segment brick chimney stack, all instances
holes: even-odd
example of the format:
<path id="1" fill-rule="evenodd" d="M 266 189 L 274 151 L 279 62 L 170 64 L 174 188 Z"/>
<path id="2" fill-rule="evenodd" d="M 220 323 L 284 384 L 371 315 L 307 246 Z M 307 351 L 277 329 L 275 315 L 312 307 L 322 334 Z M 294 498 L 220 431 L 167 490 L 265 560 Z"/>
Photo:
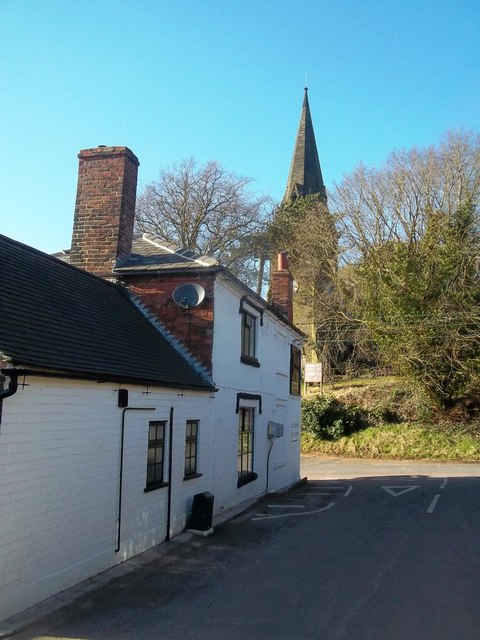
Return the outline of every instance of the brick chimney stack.
<path id="1" fill-rule="evenodd" d="M 83 150 L 78 154 L 79 162 L 78 182 L 70 260 L 72 264 L 91 272 L 106 277 L 111 276 L 113 268 L 118 260 L 128 256 L 131 252 L 136 198 L 137 176 L 139 162 L 136 156 L 126 147 L 112 147 L 100 146 L 96 148 Z"/>
<path id="2" fill-rule="evenodd" d="M 275 307 L 291 322 L 293 322 L 293 278 L 289 270 L 287 254 L 284 252 L 280 252 L 277 257 L 277 268 L 271 274 L 271 286 L 270 290 L 271 304 Z"/>

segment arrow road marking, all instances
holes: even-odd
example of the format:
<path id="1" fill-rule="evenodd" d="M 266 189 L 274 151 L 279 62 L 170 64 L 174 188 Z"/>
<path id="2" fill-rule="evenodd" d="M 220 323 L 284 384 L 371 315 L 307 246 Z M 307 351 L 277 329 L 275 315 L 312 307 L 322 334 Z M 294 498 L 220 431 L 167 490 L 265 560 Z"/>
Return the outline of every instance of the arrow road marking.
<path id="1" fill-rule="evenodd" d="M 382 486 L 381 488 L 383 489 L 393 497 L 397 497 L 413 490 L 419 488 L 420 485 L 410 486 Z"/>

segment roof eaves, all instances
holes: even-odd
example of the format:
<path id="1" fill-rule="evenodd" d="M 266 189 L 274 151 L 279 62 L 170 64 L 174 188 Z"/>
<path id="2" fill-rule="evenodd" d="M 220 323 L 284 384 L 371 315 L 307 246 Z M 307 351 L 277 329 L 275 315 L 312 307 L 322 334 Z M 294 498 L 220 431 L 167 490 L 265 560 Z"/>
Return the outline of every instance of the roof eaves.
<path id="1" fill-rule="evenodd" d="M 33 376 L 59 378 L 75 380 L 95 381 L 101 383 L 134 384 L 152 387 L 201 391 L 215 391 L 217 390 L 212 383 L 203 385 L 196 385 L 192 383 L 187 384 L 167 382 L 152 378 L 144 378 L 140 376 L 134 376 L 114 374 L 110 372 L 96 372 L 62 369 L 43 368 L 32 362 L 25 360 L 11 362 L 12 368 L 19 369 L 23 376 Z"/>
<path id="2" fill-rule="evenodd" d="M 127 265 L 114 268 L 114 274 L 119 277 L 128 276 L 148 275 L 183 274 L 192 274 L 199 275 L 216 273 L 224 270 L 225 268 L 221 266 L 205 267 L 195 266 L 191 265 L 187 266 L 163 267 L 155 266 L 148 268 L 143 268 L 136 266 L 131 266 Z"/>
<path id="3" fill-rule="evenodd" d="M 253 299 L 257 303 L 261 305 L 264 309 L 270 311 L 278 319 L 288 326 L 301 336 L 303 337 L 307 337 L 305 333 L 301 331 L 298 327 L 287 319 L 275 306 L 268 302 L 262 297 L 245 284 L 227 269 L 223 267 L 223 273 L 227 279 L 231 281 L 239 287 L 248 297 Z"/>

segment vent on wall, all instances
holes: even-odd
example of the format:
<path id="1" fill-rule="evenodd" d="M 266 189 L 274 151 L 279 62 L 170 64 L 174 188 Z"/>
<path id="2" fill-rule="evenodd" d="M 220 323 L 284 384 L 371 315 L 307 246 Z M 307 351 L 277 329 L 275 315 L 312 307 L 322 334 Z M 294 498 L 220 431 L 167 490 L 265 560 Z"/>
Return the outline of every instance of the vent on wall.
<path id="1" fill-rule="evenodd" d="M 177 287 L 173 292 L 172 297 L 176 304 L 182 308 L 187 309 L 200 305 L 205 297 L 205 291 L 202 286 L 194 283 L 187 283 Z"/>

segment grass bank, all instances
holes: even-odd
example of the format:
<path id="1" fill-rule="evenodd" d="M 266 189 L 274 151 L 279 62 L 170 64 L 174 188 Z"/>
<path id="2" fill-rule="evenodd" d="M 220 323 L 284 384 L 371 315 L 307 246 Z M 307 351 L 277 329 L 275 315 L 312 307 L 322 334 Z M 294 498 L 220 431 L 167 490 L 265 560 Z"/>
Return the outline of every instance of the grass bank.
<path id="1" fill-rule="evenodd" d="M 307 415 L 304 408 L 302 419 L 302 453 L 368 458 L 405 459 L 474 462 L 480 462 L 480 421 L 445 415 L 435 410 L 426 398 L 410 387 L 402 379 L 359 380 L 348 383 L 337 384 L 324 389 L 324 396 L 330 399 L 313 405 L 321 423 L 320 427 L 312 422 L 312 411 Z M 312 392 L 304 400 L 304 407 L 317 396 Z"/>

